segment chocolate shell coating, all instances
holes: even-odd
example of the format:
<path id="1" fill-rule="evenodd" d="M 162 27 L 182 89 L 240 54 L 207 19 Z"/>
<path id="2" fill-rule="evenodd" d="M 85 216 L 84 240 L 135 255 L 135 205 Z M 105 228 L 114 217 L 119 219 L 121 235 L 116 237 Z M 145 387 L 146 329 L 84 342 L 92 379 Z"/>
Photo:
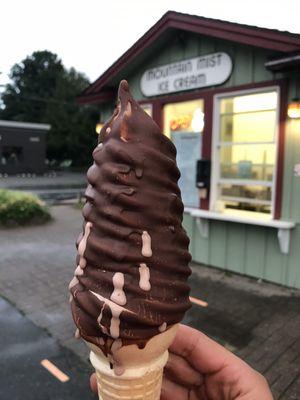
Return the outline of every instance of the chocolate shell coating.
<path id="1" fill-rule="evenodd" d="M 148 339 L 181 320 L 186 310 L 190 307 L 188 278 L 190 271 L 188 264 L 191 259 L 188 249 L 189 240 L 182 226 L 183 205 L 179 188 L 177 184 L 180 174 L 176 164 L 176 148 L 170 140 L 162 134 L 156 123 L 148 116 L 131 96 L 127 81 L 122 81 L 119 88 L 118 105 L 112 117 L 103 127 L 100 134 L 100 142 L 93 153 L 94 163 L 88 171 L 87 177 L 89 184 L 86 191 L 86 203 L 83 209 L 84 222 L 83 231 L 77 242 L 78 250 L 76 276 L 71 283 L 71 293 L 73 298 L 71 302 L 73 317 L 81 336 L 87 340 L 101 347 L 107 338 L 121 339 L 124 344 L 133 342 L 143 345 Z"/>

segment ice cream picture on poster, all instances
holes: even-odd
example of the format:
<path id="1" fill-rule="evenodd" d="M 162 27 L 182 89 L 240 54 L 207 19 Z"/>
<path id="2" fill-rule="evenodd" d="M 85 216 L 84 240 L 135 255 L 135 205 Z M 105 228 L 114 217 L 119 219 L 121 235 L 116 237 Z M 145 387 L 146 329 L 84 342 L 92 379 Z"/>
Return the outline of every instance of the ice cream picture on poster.
<path id="1" fill-rule="evenodd" d="M 131 96 L 128 83 L 122 80 L 119 87 L 118 104 L 111 118 L 104 125 L 99 136 L 99 143 L 93 153 L 94 163 L 89 169 L 87 175 L 86 203 L 83 209 L 83 230 L 77 241 L 77 256 L 75 273 L 69 287 L 71 294 L 70 300 L 73 318 L 77 327 L 76 336 L 83 339 L 91 349 L 91 361 L 96 370 L 100 399 L 143 399 L 156 400 L 160 398 L 162 372 L 168 358 L 168 349 L 174 338 L 179 323 L 190 306 L 188 278 L 190 271 L 188 264 L 191 259 L 188 249 L 189 240 L 182 226 L 183 205 L 179 188 L 177 184 L 180 174 L 176 164 L 176 149 L 172 142 L 160 132 L 159 127 Z"/>

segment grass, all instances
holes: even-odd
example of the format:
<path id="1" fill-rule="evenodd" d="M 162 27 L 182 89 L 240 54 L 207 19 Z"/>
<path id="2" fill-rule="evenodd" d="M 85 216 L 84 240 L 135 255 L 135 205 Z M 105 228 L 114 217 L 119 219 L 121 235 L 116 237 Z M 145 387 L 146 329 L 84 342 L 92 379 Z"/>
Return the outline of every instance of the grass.
<path id="1" fill-rule="evenodd" d="M 19 191 L 16 191 L 0 189 L 0 225 L 9 227 L 18 226 L 32 225 L 45 223 L 51 219 L 51 214 L 45 204 L 36 195 Z"/>

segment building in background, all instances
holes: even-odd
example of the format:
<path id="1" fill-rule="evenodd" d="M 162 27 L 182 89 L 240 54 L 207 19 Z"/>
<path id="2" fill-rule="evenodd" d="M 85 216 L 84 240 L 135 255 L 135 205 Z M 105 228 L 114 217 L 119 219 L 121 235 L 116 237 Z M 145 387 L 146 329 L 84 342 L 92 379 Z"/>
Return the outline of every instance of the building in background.
<path id="1" fill-rule="evenodd" d="M 40 174 L 46 171 L 46 133 L 50 130 L 50 125 L 46 124 L 29 123 L 0 120 L 0 174 L 14 174 L 23 173 Z"/>
<path id="2" fill-rule="evenodd" d="M 82 104 L 98 103 L 103 123 L 113 112 L 118 84 L 121 79 L 127 79 L 135 97 L 177 147 L 177 159 L 182 175 L 179 182 L 185 207 L 184 223 L 191 240 L 190 248 L 194 261 L 293 287 L 300 287 L 300 99 L 300 35 L 177 13 L 168 12 L 104 73 L 81 94 L 79 100 Z"/>

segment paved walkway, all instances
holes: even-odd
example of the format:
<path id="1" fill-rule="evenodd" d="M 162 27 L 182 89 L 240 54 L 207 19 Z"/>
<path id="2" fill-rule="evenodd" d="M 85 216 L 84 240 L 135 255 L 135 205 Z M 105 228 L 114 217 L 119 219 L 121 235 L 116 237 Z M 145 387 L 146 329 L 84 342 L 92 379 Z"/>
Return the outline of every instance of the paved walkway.
<path id="1" fill-rule="evenodd" d="M 0 295 L 4 296 L 37 325 L 46 329 L 64 345 L 70 348 L 83 357 L 88 357 L 88 353 L 84 344 L 73 337 L 75 327 L 70 313 L 68 285 L 74 273 L 74 267 L 76 251 L 75 242 L 80 231 L 82 222 L 80 211 L 68 206 L 58 206 L 51 209 L 55 220 L 46 225 L 16 229 L 0 230 Z"/>
<path id="2" fill-rule="evenodd" d="M 300 327 L 300 296 L 298 292 L 265 283 L 260 283 L 244 277 L 226 275 L 221 271 L 194 265 L 191 279 L 192 295 L 208 302 L 208 307 L 204 308 L 194 305 L 187 314 L 184 322 L 205 332 L 242 357 L 267 377 L 271 385 L 276 400 L 298 400 L 300 396 L 300 341 L 299 337 Z M 55 220 L 47 225 L 20 229 L 0 230 L 0 295 L 4 296 L 38 326 L 44 328 L 62 344 L 70 349 L 86 361 L 89 353 L 84 344 L 74 338 L 74 326 L 69 309 L 67 286 L 73 274 L 75 257 L 74 243 L 81 228 L 82 219 L 79 211 L 68 206 L 52 207 Z"/>
<path id="3" fill-rule="evenodd" d="M 191 281 L 192 295 L 208 301 L 208 307 L 200 309 L 195 305 L 187 315 L 184 322 L 201 330 L 221 343 L 244 359 L 268 379 L 275 399 L 286 400 L 300 400 L 300 297 L 299 292 L 286 289 L 267 283 L 259 283 L 248 278 L 234 275 L 228 276 L 217 270 L 195 266 Z"/>
<path id="4" fill-rule="evenodd" d="M 95 399 L 89 388 L 89 376 L 92 369 L 71 351 L 57 344 L 55 340 L 42 329 L 37 327 L 24 316 L 19 313 L 12 305 L 0 298 L 0 322 L 1 326 L 0 335 L 0 399 L 5 400 L 11 399 L 16 400 L 90 400 Z M 64 381 L 59 380 L 60 376 L 54 375 L 41 365 L 42 360 L 46 360 L 59 369 L 64 375 Z"/>

